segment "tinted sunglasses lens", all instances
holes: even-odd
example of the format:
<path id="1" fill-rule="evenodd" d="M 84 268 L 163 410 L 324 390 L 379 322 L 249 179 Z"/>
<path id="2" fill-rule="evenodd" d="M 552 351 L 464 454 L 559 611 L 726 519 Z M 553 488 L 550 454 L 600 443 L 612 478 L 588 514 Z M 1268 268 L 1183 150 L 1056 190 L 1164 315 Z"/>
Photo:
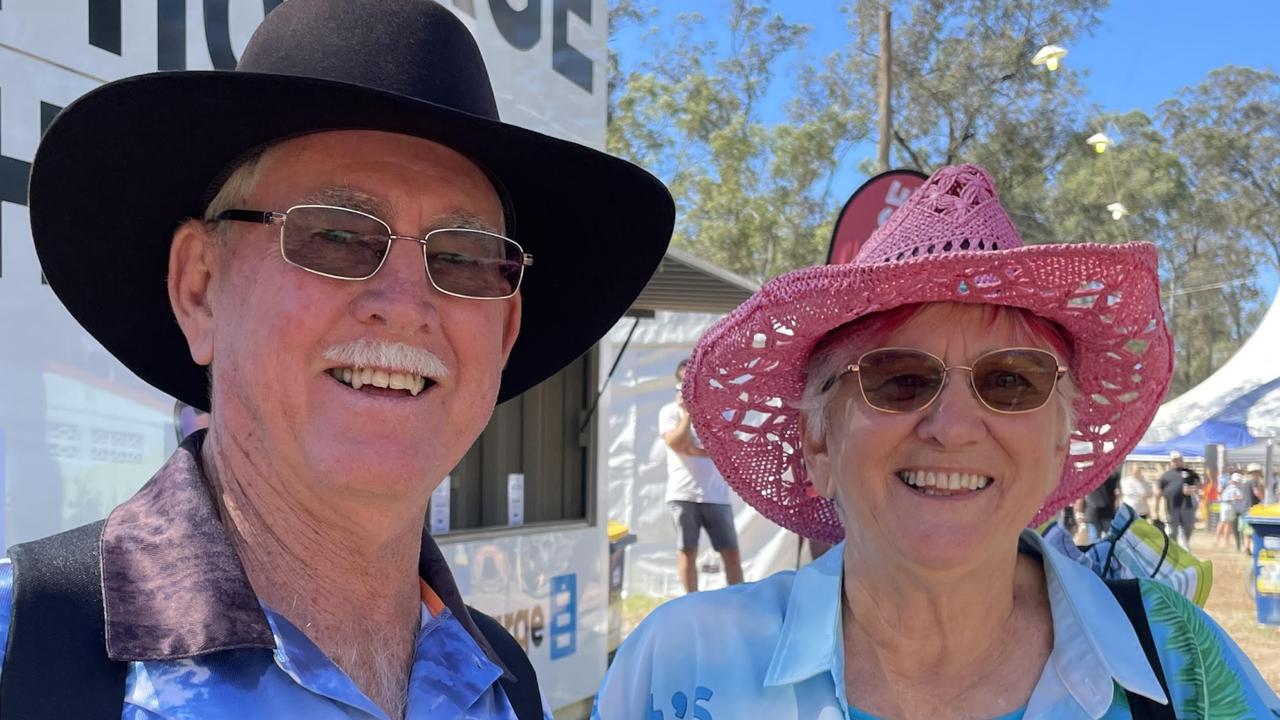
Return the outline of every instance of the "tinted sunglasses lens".
<path id="1" fill-rule="evenodd" d="M 388 250 L 390 239 L 388 228 L 377 220 L 359 213 L 336 208 L 320 207 L 297 207 L 288 211 L 282 230 L 282 251 L 286 260 L 306 269 L 323 274 L 350 279 L 367 278 L 377 270 Z"/>
<path id="2" fill-rule="evenodd" d="M 919 351 L 892 349 L 886 349 L 869 352 L 859 360 L 858 369 L 859 379 L 865 399 L 872 407 L 889 412 L 907 412 L 917 410 L 929 404 L 939 392 L 944 378 L 944 367 L 936 358 Z"/>
<path id="3" fill-rule="evenodd" d="M 994 410 L 1002 412 L 1024 412 L 1037 409 L 1047 402 L 1056 385 L 1058 363 L 1056 357 L 1047 352 L 1025 349 L 1010 349 L 993 352 L 983 356 L 975 362 L 972 373 L 972 381 L 975 392 L 984 403 Z"/>
<path id="4" fill-rule="evenodd" d="M 512 296 L 518 289 L 523 271 L 523 253 L 516 243 L 502 236 L 477 230 L 457 229 L 435 230 L 426 237 L 425 252 L 427 272 L 433 284 L 443 292 L 470 298 L 502 298 Z"/>

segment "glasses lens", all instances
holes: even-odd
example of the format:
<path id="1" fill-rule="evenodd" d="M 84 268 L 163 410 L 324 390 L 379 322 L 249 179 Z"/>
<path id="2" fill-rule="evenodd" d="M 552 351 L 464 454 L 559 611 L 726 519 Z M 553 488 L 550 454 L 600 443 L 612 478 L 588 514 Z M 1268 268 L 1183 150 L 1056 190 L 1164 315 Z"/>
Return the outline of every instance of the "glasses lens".
<path id="1" fill-rule="evenodd" d="M 431 232 L 426 238 L 425 253 L 427 272 L 434 285 L 443 292 L 470 298 L 502 298 L 512 296 L 518 289 L 523 271 L 523 253 L 516 243 L 502 236 L 482 231 L 463 229 L 445 229 Z"/>
<path id="2" fill-rule="evenodd" d="M 1048 400 L 1056 385 L 1058 361 L 1055 356 L 1048 352 L 1028 349 L 1009 349 L 992 352 L 979 358 L 973 366 L 972 381 L 974 389 L 979 398 L 993 410 L 1004 412 L 1026 412 L 1043 406 Z"/>
<path id="3" fill-rule="evenodd" d="M 288 210 L 282 232 L 282 250 L 286 260 L 308 270 L 347 279 L 362 279 L 370 276 L 378 269 L 389 247 L 390 237 L 387 227 L 378 220 L 360 213 L 339 208 L 302 206 Z"/>
<path id="4" fill-rule="evenodd" d="M 937 359 L 923 352 L 904 349 L 884 349 L 869 352 L 858 361 L 858 373 L 864 397 L 871 406 L 881 410 L 893 412 L 907 412 L 917 410 L 929 404 L 939 392 L 944 378 L 944 367 Z"/>

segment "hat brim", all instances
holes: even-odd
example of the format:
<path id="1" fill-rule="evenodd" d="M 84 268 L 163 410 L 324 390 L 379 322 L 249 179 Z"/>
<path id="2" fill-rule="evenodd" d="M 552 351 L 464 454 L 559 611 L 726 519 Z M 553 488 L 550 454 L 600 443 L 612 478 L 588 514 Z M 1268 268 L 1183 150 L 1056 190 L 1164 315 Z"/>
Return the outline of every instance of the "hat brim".
<path id="1" fill-rule="evenodd" d="M 774 522 L 801 535 L 837 543 L 845 532 L 834 502 L 813 494 L 803 464 L 797 405 L 806 383 L 805 369 L 814 346 L 829 332 L 861 317 L 908 304 L 939 302 L 986 304 L 1022 308 L 1064 327 L 1072 343 L 1071 375 L 1079 392 L 1073 406 L 1076 427 L 1060 480 L 1029 524 L 1035 525 L 1102 482 L 1138 442 L 1164 397 L 1172 372 L 1171 340 L 1160 309 L 1156 251 L 1150 243 L 1036 245 L 1000 251 L 954 253 L 875 265 L 830 265 L 798 270 L 773 280 L 707 332 L 696 346 L 687 372 L 684 393 L 697 433 L 726 480 L 745 501 Z"/>
<path id="2" fill-rule="evenodd" d="M 166 286 L 169 248 L 173 232 L 183 220 L 200 215 L 212 181 L 249 149 L 314 132 L 348 129 L 380 130 L 433 140 L 464 154 L 502 184 L 516 218 L 515 239 L 537 259 L 522 283 L 523 324 L 502 378 L 498 402 L 512 398 L 563 368 L 590 348 L 629 308 L 663 258 L 674 223 L 674 201 L 660 181 L 635 165 L 587 147 L 395 93 L 324 79 L 247 72 L 181 71 L 130 77 L 95 89 L 64 109 L 48 129 L 33 161 L 29 203 L 32 232 L 42 269 L 50 286 L 75 319 L 113 355 L 146 382 L 196 408 L 209 409 L 206 371 L 194 363 L 171 311 Z"/>

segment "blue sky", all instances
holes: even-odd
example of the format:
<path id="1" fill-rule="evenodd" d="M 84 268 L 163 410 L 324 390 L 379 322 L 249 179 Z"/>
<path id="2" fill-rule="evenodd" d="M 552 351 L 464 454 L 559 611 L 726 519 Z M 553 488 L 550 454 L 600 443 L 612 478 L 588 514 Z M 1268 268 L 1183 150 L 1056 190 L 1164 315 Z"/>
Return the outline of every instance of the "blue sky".
<path id="1" fill-rule="evenodd" d="M 1211 70 L 1228 64 L 1275 69 L 1280 65 L 1275 29 L 1280 27 L 1280 3 L 1273 0 L 1215 0 L 1211 2 L 1139 0 L 1116 0 L 1100 15 L 1101 23 L 1091 37 L 1079 39 L 1069 47 L 1066 62 L 1089 73 L 1084 80 L 1088 100 L 1108 111 L 1142 110 L 1149 113 L 1181 87 L 1198 83 Z M 792 21 L 811 25 L 809 50 L 823 56 L 849 40 L 839 0 L 774 0 L 773 7 Z M 710 19 L 724 18 L 727 0 L 668 0 L 656 3 L 665 18 L 680 12 L 698 11 Z M 861 160 L 875 152 L 869 145 L 866 152 L 853 154 L 848 158 L 850 193 L 863 178 L 855 169 Z M 637 33 L 624 33 L 615 40 L 615 47 L 625 58 L 637 50 Z M 1260 274 L 1260 286 L 1274 297 L 1280 278 L 1270 270 Z"/>

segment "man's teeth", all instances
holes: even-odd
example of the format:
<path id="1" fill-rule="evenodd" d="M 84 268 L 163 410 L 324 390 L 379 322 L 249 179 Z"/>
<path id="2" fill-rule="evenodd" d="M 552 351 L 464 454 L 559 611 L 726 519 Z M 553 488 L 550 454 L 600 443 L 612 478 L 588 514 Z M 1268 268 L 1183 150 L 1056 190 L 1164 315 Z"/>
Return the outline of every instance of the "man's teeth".
<path id="1" fill-rule="evenodd" d="M 979 490 L 985 488 L 992 480 L 988 477 L 975 474 L 954 472 L 950 473 L 918 470 L 906 470 L 898 473 L 899 478 L 911 486 L 922 488 L 934 488 L 942 490 Z"/>
<path id="2" fill-rule="evenodd" d="M 407 390 L 411 395 L 416 396 L 424 389 L 427 381 L 424 377 L 406 373 L 367 368 L 335 368 L 329 371 L 334 377 L 358 390 L 367 384 L 374 387 Z"/>

